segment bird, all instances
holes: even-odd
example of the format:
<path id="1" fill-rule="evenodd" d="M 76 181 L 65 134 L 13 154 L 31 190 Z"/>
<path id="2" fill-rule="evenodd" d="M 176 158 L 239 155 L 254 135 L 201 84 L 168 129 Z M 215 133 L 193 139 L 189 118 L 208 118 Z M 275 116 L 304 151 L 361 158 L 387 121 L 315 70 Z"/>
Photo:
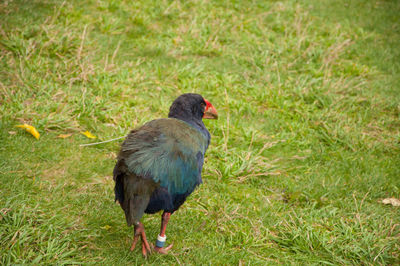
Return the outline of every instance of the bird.
<path id="1" fill-rule="evenodd" d="M 142 253 L 145 258 L 152 251 L 145 234 L 144 226 L 140 221 L 144 213 L 151 214 L 163 211 L 161 218 L 161 228 L 154 247 L 155 252 L 165 254 L 172 248 L 172 244 L 166 247 L 166 228 L 171 215 L 181 207 L 188 197 L 202 181 L 201 175 L 206 151 L 210 143 L 211 136 L 204 124 L 202 119 L 218 119 L 218 114 L 214 106 L 199 94 L 193 93 L 187 93 L 181 95 L 174 100 L 169 110 L 168 118 L 159 118 L 146 123 L 139 128 L 131 130 L 121 145 L 116 164 L 113 171 L 115 201 L 119 203 L 124 212 L 128 226 L 134 226 L 134 236 L 130 251 L 134 250 L 139 239 L 141 237 Z"/>

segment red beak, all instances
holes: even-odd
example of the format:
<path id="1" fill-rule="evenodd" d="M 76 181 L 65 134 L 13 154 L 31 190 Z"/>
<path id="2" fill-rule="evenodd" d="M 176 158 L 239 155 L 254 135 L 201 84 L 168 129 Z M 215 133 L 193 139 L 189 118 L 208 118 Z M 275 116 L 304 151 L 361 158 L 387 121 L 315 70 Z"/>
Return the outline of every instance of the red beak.
<path id="1" fill-rule="evenodd" d="M 203 117 L 205 119 L 218 119 L 218 114 L 215 108 L 210 102 L 205 99 L 204 100 L 206 103 L 205 111 Z"/>

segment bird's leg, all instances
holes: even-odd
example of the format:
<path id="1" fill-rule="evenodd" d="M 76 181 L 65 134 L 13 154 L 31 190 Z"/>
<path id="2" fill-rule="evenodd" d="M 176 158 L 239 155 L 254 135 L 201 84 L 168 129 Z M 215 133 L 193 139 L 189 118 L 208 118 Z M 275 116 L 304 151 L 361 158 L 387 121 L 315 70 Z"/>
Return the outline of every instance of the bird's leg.
<path id="1" fill-rule="evenodd" d="M 157 238 L 157 240 L 155 248 L 154 248 L 156 252 L 163 254 L 167 254 L 170 249 L 172 248 L 172 244 L 166 247 L 164 247 L 166 241 L 165 230 L 166 232 L 166 227 L 170 218 L 171 214 L 172 213 L 166 212 L 162 213 L 161 226 L 160 234 Z"/>
<path id="2" fill-rule="evenodd" d="M 140 237 L 141 237 L 142 245 L 142 255 L 146 257 L 148 252 L 151 252 L 150 246 L 147 240 L 143 224 L 139 222 L 138 224 L 134 225 L 134 239 L 131 247 L 130 250 L 133 251 L 139 238 Z"/>

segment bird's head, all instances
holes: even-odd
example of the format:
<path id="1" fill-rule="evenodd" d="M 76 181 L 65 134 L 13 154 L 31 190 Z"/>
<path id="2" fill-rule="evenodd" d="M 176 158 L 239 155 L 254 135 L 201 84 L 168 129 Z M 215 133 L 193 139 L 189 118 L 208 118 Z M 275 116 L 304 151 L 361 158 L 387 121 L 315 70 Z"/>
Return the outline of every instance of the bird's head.
<path id="1" fill-rule="evenodd" d="M 216 110 L 212 104 L 201 96 L 202 95 L 191 93 L 187 93 L 179 96 L 171 105 L 168 117 L 176 118 L 183 120 L 190 120 L 213 119 L 217 119 L 218 115 Z"/>

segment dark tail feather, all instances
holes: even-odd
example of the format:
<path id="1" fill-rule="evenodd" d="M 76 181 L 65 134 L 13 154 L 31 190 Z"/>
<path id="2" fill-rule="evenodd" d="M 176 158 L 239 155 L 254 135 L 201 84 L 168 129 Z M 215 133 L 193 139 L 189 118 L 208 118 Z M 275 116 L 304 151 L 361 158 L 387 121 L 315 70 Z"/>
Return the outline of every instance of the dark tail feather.
<path id="1" fill-rule="evenodd" d="M 125 214 L 126 219 L 128 226 L 130 226 L 139 222 L 143 215 L 149 201 L 150 197 L 149 195 L 135 195 L 133 196 L 128 198 L 125 203 L 123 207 Z"/>
<path id="2" fill-rule="evenodd" d="M 143 178 L 129 172 L 123 160 L 119 160 L 114 169 L 113 173 L 115 184 L 115 201 L 118 201 L 125 213 L 126 219 L 128 226 L 138 223 L 142 217 L 146 209 L 150 199 L 150 197 L 155 188 L 156 185 L 153 180 Z"/>
<path id="3" fill-rule="evenodd" d="M 154 181 L 144 179 L 133 174 L 128 174 L 124 176 L 124 192 L 125 198 L 124 203 L 122 207 L 125 212 L 126 220 L 129 226 L 133 224 L 137 224 L 143 216 L 144 212 L 147 207 L 152 193 L 154 189 Z"/>

